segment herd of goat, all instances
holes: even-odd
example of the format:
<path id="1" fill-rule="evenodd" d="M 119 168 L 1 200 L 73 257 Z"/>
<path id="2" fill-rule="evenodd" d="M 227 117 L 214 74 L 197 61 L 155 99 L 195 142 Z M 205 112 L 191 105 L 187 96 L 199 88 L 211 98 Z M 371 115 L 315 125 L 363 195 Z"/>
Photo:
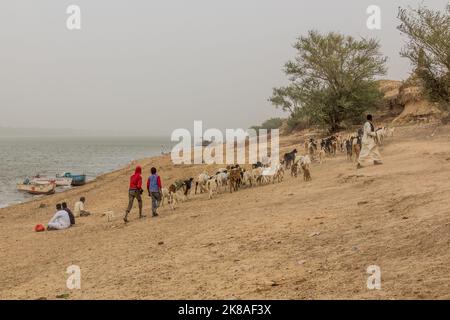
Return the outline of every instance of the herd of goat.
<path id="1" fill-rule="evenodd" d="M 241 188 L 249 188 L 265 184 L 279 182 L 283 180 L 285 172 L 290 169 L 290 175 L 296 178 L 302 171 L 304 181 L 311 181 L 310 165 L 314 161 L 323 163 L 326 156 L 331 157 L 336 156 L 337 152 L 346 153 L 347 159 L 351 161 L 356 161 L 360 155 L 363 130 L 359 130 L 355 134 L 349 135 L 345 138 L 338 134 L 318 140 L 312 138 L 305 140 L 304 146 L 305 152 L 304 156 L 298 155 L 296 149 L 284 154 L 282 160 L 277 163 L 272 163 L 271 159 L 267 158 L 264 162 L 258 162 L 252 165 L 251 169 L 246 169 L 237 164 L 216 170 L 215 174 L 209 175 L 205 170 L 195 178 L 189 178 L 185 180 L 177 180 L 167 188 L 162 188 L 162 197 L 161 206 L 163 206 L 166 199 L 168 204 L 174 209 L 176 204 L 187 199 L 189 193 L 207 193 L 209 200 L 216 195 L 227 190 L 231 193 L 237 191 Z M 376 135 L 377 143 L 382 145 L 384 138 L 394 136 L 394 128 L 382 127 L 376 130 Z"/>

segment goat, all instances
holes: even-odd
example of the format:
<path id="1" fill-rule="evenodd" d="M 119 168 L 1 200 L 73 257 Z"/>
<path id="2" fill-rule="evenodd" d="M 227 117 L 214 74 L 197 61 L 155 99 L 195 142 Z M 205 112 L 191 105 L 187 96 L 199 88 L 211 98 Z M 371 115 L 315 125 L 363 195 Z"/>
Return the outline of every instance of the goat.
<path id="1" fill-rule="evenodd" d="M 377 144 L 382 145 L 383 143 L 384 138 L 386 134 L 386 128 L 384 127 L 380 128 L 379 128 L 375 131 Z"/>
<path id="2" fill-rule="evenodd" d="M 294 150 L 288 153 L 285 153 L 283 157 L 285 164 L 286 169 L 290 168 L 290 167 L 292 163 L 295 159 L 295 156 L 297 152 L 297 149 L 294 149 Z"/>
<path id="3" fill-rule="evenodd" d="M 298 172 L 299 166 L 297 162 L 295 163 L 291 166 L 291 176 L 297 178 L 298 174 Z"/>
<path id="4" fill-rule="evenodd" d="M 359 136 L 355 137 L 353 137 L 351 138 L 352 146 L 352 155 L 354 155 L 354 162 L 356 162 L 359 157 L 359 156 L 361 149 L 362 138 Z"/>
<path id="5" fill-rule="evenodd" d="M 321 165 L 324 161 L 324 160 L 326 153 L 324 148 L 320 148 L 322 149 L 320 150 L 318 155 L 319 157 L 319 162 Z"/>
<path id="6" fill-rule="evenodd" d="M 276 179 L 279 182 L 281 182 L 284 176 L 284 171 L 283 166 L 279 163 L 277 164 L 267 168 L 263 169 L 262 174 L 262 178 L 263 182 L 267 183 L 271 182 L 274 183 Z"/>
<path id="7" fill-rule="evenodd" d="M 175 210 L 175 205 L 178 201 L 178 198 L 176 194 L 177 188 L 175 184 L 171 184 L 168 188 L 162 188 L 161 191 L 162 192 L 161 197 L 161 207 L 165 206 L 164 205 L 164 200 L 166 199 L 172 210 Z"/>
<path id="8" fill-rule="evenodd" d="M 228 183 L 228 174 L 225 170 L 225 172 L 219 172 L 215 175 L 217 183 L 218 189 L 218 191 L 220 191 L 220 187 L 226 187 Z"/>
<path id="9" fill-rule="evenodd" d="M 304 155 L 306 156 L 298 156 L 295 161 L 295 163 L 300 165 L 303 171 L 304 179 L 305 181 L 309 181 L 312 179 L 311 176 L 310 171 L 311 159 L 309 155 Z"/>
<path id="10" fill-rule="evenodd" d="M 218 187 L 217 178 L 215 177 L 211 177 L 206 183 L 206 189 L 208 192 L 208 199 L 212 199 L 213 195 L 218 193 Z"/>
<path id="11" fill-rule="evenodd" d="M 352 143 L 350 139 L 346 139 L 348 140 L 345 140 L 345 145 L 347 160 L 352 160 Z"/>
<path id="12" fill-rule="evenodd" d="M 232 190 L 237 191 L 239 187 L 241 179 L 241 172 L 240 168 L 232 168 L 230 171 L 229 177 L 229 181 L 230 193 L 231 193 L 234 191 Z"/>
<path id="13" fill-rule="evenodd" d="M 252 173 L 248 171 L 244 171 L 243 174 L 242 181 L 243 185 L 252 187 L 253 185 L 253 177 Z"/>
<path id="14" fill-rule="evenodd" d="M 263 168 L 261 167 L 256 168 L 252 169 L 251 176 L 252 174 L 252 180 L 254 181 L 255 185 L 256 183 L 261 184 L 262 180 L 262 174 Z"/>
<path id="15" fill-rule="evenodd" d="M 205 184 L 206 186 L 206 182 L 210 179 L 210 177 L 206 172 L 202 172 L 204 173 L 199 174 L 196 180 L 195 194 L 197 194 L 197 188 L 200 184 L 200 193 L 206 191 Z"/>

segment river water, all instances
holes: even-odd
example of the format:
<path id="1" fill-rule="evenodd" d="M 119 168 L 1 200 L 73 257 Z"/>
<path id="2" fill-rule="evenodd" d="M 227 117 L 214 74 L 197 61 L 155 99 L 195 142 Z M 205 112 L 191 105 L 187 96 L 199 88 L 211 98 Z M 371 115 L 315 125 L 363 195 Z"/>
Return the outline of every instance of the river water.
<path id="1" fill-rule="evenodd" d="M 133 160 L 161 154 L 161 144 L 170 150 L 170 139 L 143 137 L 97 138 L 39 137 L 32 138 L 24 137 L 0 137 L 0 207 L 5 207 L 12 204 L 22 202 L 33 198 L 34 196 L 16 190 L 16 184 L 23 181 L 25 177 L 38 174 L 53 176 L 58 173 L 69 172 L 76 174 L 86 174 L 89 181 L 101 174 L 106 173 L 124 166 Z"/>

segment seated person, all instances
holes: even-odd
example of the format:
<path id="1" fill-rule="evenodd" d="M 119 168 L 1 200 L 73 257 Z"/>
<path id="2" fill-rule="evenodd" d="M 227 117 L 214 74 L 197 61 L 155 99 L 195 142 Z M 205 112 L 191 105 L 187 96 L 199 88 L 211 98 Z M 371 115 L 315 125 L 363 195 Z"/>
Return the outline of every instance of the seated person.
<path id="1" fill-rule="evenodd" d="M 73 225 L 75 224 L 75 218 L 73 214 L 69 208 L 68 209 L 67 204 L 68 203 L 64 202 L 62 204 L 62 210 L 66 211 L 69 215 L 70 221 L 72 226 Z"/>
<path id="2" fill-rule="evenodd" d="M 57 211 L 53 217 L 49 222 L 48 225 L 47 230 L 60 230 L 69 228 L 71 225 L 71 223 L 69 215 L 65 210 L 62 210 L 62 205 L 57 203 L 56 207 Z"/>
<path id="3" fill-rule="evenodd" d="M 79 201 L 75 203 L 74 212 L 74 216 L 77 217 L 89 216 L 91 213 L 85 210 L 84 205 L 85 201 L 85 197 L 81 197 Z"/>

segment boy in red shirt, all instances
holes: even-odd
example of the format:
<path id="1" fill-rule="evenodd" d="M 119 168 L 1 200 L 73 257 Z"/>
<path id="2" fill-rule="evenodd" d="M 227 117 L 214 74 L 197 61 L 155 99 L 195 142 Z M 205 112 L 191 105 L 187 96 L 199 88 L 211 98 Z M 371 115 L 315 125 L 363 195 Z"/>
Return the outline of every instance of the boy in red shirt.
<path id="1" fill-rule="evenodd" d="M 124 218 L 124 222 L 127 223 L 128 221 L 127 217 L 133 206 L 134 199 L 136 198 L 138 202 L 139 208 L 139 218 L 141 218 L 145 217 L 142 213 L 142 201 L 141 194 L 143 193 L 142 184 L 142 175 L 141 177 L 142 168 L 138 165 L 135 170 L 135 173 L 130 177 L 129 194 L 129 203 Z"/>

